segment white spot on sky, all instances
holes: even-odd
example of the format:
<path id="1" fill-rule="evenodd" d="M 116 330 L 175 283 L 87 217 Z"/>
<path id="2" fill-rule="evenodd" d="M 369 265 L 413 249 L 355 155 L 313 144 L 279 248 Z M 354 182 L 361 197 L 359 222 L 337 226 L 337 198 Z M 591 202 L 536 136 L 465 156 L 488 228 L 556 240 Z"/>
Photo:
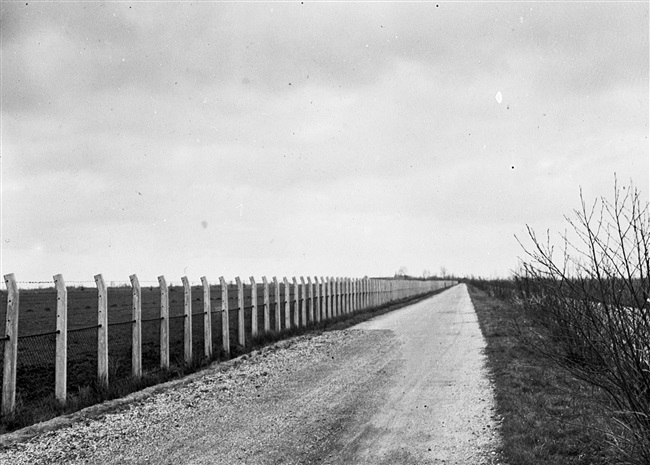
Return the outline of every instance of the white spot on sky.
<path id="1" fill-rule="evenodd" d="M 503 99 L 502 97 L 502 93 L 499 91 L 498 91 L 495 96 L 496 101 L 500 104 L 501 104 Z"/>

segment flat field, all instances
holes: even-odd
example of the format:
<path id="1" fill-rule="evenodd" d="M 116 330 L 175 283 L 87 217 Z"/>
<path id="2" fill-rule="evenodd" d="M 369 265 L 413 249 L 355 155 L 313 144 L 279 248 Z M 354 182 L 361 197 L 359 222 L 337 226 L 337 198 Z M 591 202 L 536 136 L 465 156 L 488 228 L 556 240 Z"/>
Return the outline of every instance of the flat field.
<path id="1" fill-rule="evenodd" d="M 20 290 L 17 386 L 17 397 L 21 403 L 30 403 L 54 394 L 55 333 L 57 298 L 55 288 Z M 93 287 L 68 287 L 68 392 L 72 393 L 93 383 L 97 375 L 97 320 L 98 302 L 97 289 Z M 132 291 L 129 286 L 108 287 L 108 306 L 109 382 L 118 382 L 129 378 L 131 371 Z M 160 290 L 158 286 L 141 287 L 142 321 L 142 350 L 144 370 L 157 370 L 160 363 Z M 169 331 L 171 364 L 182 365 L 184 330 L 184 291 L 182 286 L 170 286 L 169 291 Z M 203 287 L 191 286 L 193 357 L 198 361 L 204 356 L 204 320 Z M 210 306 L 212 314 L 212 337 L 213 353 L 222 354 L 222 318 L 221 285 L 211 285 L 210 290 Z M 238 321 L 239 316 L 236 285 L 228 285 L 229 327 L 231 351 L 237 353 Z M 247 345 L 251 338 L 252 318 L 251 285 L 244 287 L 245 328 Z M 4 334 L 6 320 L 7 292 L 3 290 L 0 294 L 0 334 Z M 258 283 L 258 329 L 263 331 L 264 317 L 263 285 Z M 270 329 L 275 328 L 275 287 L 270 285 Z M 280 326 L 285 329 L 285 290 L 281 284 Z M 291 321 L 293 325 L 296 310 L 292 284 L 289 294 Z M 0 358 L 3 354 L 4 344 L 0 342 Z M 297 310 L 300 318 L 300 300 Z"/>

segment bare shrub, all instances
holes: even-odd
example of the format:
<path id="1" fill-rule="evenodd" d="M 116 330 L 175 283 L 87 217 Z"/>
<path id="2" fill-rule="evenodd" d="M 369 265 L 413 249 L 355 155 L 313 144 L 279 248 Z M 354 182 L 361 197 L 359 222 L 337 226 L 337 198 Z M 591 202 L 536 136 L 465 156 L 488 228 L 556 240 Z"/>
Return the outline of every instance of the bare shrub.
<path id="1" fill-rule="evenodd" d="M 524 247 L 526 258 L 515 278 L 519 290 L 517 294 L 523 310 L 538 323 L 525 335 L 534 347 L 579 378 L 601 388 L 608 396 L 613 421 L 610 436 L 629 462 L 650 464 L 650 300 L 650 227 L 647 204 L 642 203 L 638 190 L 632 185 L 622 188 L 615 182 L 613 202 L 601 197 L 589 207 L 581 194 L 581 208 L 565 218 L 569 225 L 571 234 L 560 235 L 562 245 L 555 247 L 548 232 L 544 241 L 528 226 L 528 234 L 533 246 Z"/>

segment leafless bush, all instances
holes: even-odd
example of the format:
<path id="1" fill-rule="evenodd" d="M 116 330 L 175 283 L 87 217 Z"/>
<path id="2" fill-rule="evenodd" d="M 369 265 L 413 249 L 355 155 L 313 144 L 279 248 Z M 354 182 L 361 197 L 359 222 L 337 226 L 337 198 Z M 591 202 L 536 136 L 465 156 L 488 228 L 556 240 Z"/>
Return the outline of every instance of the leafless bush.
<path id="1" fill-rule="evenodd" d="M 572 217 L 565 217 L 571 233 L 558 236 L 562 239 L 558 257 L 549 232 L 542 241 L 529 226 L 528 232 L 532 245 L 524 248 L 526 257 L 516 278 L 520 299 L 528 314 L 535 318 L 541 331 L 528 333 L 529 339 L 535 347 L 580 378 L 600 388 L 608 394 L 613 420 L 612 439 L 631 462 L 650 463 L 650 287 L 650 228 L 648 208 L 633 185 L 622 187 L 615 183 L 613 202 L 601 197 L 589 207 L 581 194 L 581 209 L 574 211 Z"/>

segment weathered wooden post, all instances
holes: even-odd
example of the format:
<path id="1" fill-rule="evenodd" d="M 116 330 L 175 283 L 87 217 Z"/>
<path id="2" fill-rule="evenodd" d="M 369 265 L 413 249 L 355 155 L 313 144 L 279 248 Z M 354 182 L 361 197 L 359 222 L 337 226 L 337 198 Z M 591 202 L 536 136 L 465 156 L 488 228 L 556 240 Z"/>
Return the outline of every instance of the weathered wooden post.
<path id="1" fill-rule="evenodd" d="M 253 276 L 250 277 L 251 287 L 251 305 L 252 309 L 251 318 L 251 329 L 252 337 L 256 337 L 258 334 L 258 302 L 257 289 L 257 285 Z"/>
<path id="2" fill-rule="evenodd" d="M 292 279 L 294 287 L 294 327 L 299 327 L 300 325 L 299 320 L 300 316 L 299 305 L 300 292 L 299 285 L 295 276 Z"/>
<path id="3" fill-rule="evenodd" d="M 343 278 L 338 277 L 336 280 L 337 292 L 336 290 L 337 296 L 337 316 L 341 316 L 342 315 L 344 311 L 343 304 Z"/>
<path id="4" fill-rule="evenodd" d="M 378 305 L 378 282 L 375 278 L 375 280 L 372 280 L 372 305 L 373 307 Z"/>
<path id="5" fill-rule="evenodd" d="M 370 284 L 369 278 L 364 278 L 364 308 L 368 308 L 369 306 L 369 282 Z"/>
<path id="6" fill-rule="evenodd" d="M 264 290 L 264 332 L 267 333 L 270 331 L 270 295 L 269 284 L 265 275 L 262 278 Z"/>
<path id="7" fill-rule="evenodd" d="M 223 350 L 229 358 L 230 354 L 229 319 L 228 287 L 228 285 L 223 276 L 219 278 L 221 286 L 222 312 L 222 342 Z"/>
<path id="8" fill-rule="evenodd" d="M 364 298 L 365 298 L 365 292 L 366 278 L 359 278 L 359 285 L 358 289 L 359 295 L 359 310 L 363 310 L 366 306 Z"/>
<path id="9" fill-rule="evenodd" d="M 290 284 L 288 279 L 285 276 L 283 280 L 284 281 L 285 297 L 285 329 L 289 329 L 291 327 L 290 312 Z"/>
<path id="10" fill-rule="evenodd" d="M 186 276 L 181 278 L 183 283 L 184 291 L 184 360 L 186 365 L 191 365 L 192 361 L 192 308 L 191 287 L 189 281 Z"/>
<path id="11" fill-rule="evenodd" d="M 364 306 L 364 290 L 365 278 L 359 278 L 358 283 L 358 308 L 359 310 L 363 310 Z"/>
<path id="12" fill-rule="evenodd" d="M 209 361 L 212 357 L 212 319 L 210 287 L 207 277 L 203 276 L 201 279 L 203 290 L 203 299 L 204 321 L 204 355 Z"/>
<path id="13" fill-rule="evenodd" d="M 58 274 L 53 277 L 57 294 L 56 334 L 56 351 L 55 374 L 55 398 L 61 404 L 65 404 L 67 397 L 67 289 L 62 275 Z"/>
<path id="14" fill-rule="evenodd" d="M 366 306 L 366 278 L 361 278 L 359 281 L 359 310 L 363 310 Z"/>
<path id="15" fill-rule="evenodd" d="M 168 287 L 165 278 L 161 274 L 158 278 L 160 293 L 160 365 L 162 369 L 169 369 L 170 362 L 169 337 L 169 298 Z"/>
<path id="16" fill-rule="evenodd" d="M 238 344 L 245 348 L 245 329 L 244 322 L 245 324 L 244 301 L 244 291 L 243 284 L 239 277 L 235 277 L 238 293 Z"/>
<path id="17" fill-rule="evenodd" d="M 328 320 L 328 310 L 329 306 L 328 305 L 328 285 L 327 278 L 320 276 L 321 288 L 321 319 L 324 321 Z"/>
<path id="18" fill-rule="evenodd" d="M 273 281 L 275 288 L 275 331 L 279 333 L 281 330 L 281 320 L 280 322 L 281 314 L 281 309 L 280 288 L 280 284 L 276 277 L 273 277 Z"/>
<path id="19" fill-rule="evenodd" d="M 134 274 L 130 276 L 132 288 L 132 376 L 139 379 L 142 375 L 142 350 L 141 327 L 141 290 L 137 276 Z"/>
<path id="20" fill-rule="evenodd" d="M 314 322 L 314 290 L 313 285 L 311 279 L 308 275 L 307 279 L 308 289 L 308 293 L 309 308 L 308 312 L 309 316 L 309 322 L 313 324 Z"/>
<path id="21" fill-rule="evenodd" d="M 98 291 L 98 330 L 97 334 L 98 340 L 98 381 L 99 385 L 107 388 L 109 383 L 108 362 L 108 308 L 107 291 L 102 274 L 99 274 L 94 277 Z"/>
<path id="22" fill-rule="evenodd" d="M 351 312 L 351 299 L 352 295 L 351 290 L 351 278 L 344 278 L 345 294 L 345 298 L 346 304 L 345 302 L 346 314 L 352 313 Z"/>
<path id="23" fill-rule="evenodd" d="M 328 286 L 326 277 L 320 276 L 321 288 L 321 320 L 326 321 L 328 318 L 328 294 L 327 290 Z"/>
<path id="24" fill-rule="evenodd" d="M 321 284 L 317 276 L 314 276 L 314 314 L 316 322 L 320 322 L 322 317 L 321 312 Z"/>
<path id="25" fill-rule="evenodd" d="M 335 319 L 336 315 L 336 282 L 334 277 L 330 277 L 329 280 L 330 307 L 330 317 Z"/>
<path id="26" fill-rule="evenodd" d="M 328 276 L 327 281 L 327 300 L 328 308 L 327 306 L 328 315 L 328 319 L 330 319 L 335 316 L 334 315 L 334 307 L 333 284 L 333 278 Z"/>
<path id="27" fill-rule="evenodd" d="M 301 313 L 302 325 L 304 328 L 307 324 L 307 308 L 306 285 L 304 277 L 300 276 L 300 283 L 301 281 L 300 287 L 302 288 L 302 292 L 301 296 L 302 298 L 301 309 Z"/>
<path id="28" fill-rule="evenodd" d="M 4 275 L 5 282 L 8 292 L 7 308 L 5 332 L 2 398 L 2 414 L 10 418 L 14 413 L 16 400 L 16 381 L 18 328 L 19 308 L 19 292 L 15 278 L 13 273 Z"/>
<path id="29" fill-rule="evenodd" d="M 330 281 L 330 285 L 331 305 L 330 310 L 331 308 L 331 317 L 336 318 L 338 313 L 337 306 L 337 279 L 331 276 Z"/>
<path id="30" fill-rule="evenodd" d="M 361 278 L 359 281 L 359 310 L 363 310 L 366 306 L 366 278 Z"/>

